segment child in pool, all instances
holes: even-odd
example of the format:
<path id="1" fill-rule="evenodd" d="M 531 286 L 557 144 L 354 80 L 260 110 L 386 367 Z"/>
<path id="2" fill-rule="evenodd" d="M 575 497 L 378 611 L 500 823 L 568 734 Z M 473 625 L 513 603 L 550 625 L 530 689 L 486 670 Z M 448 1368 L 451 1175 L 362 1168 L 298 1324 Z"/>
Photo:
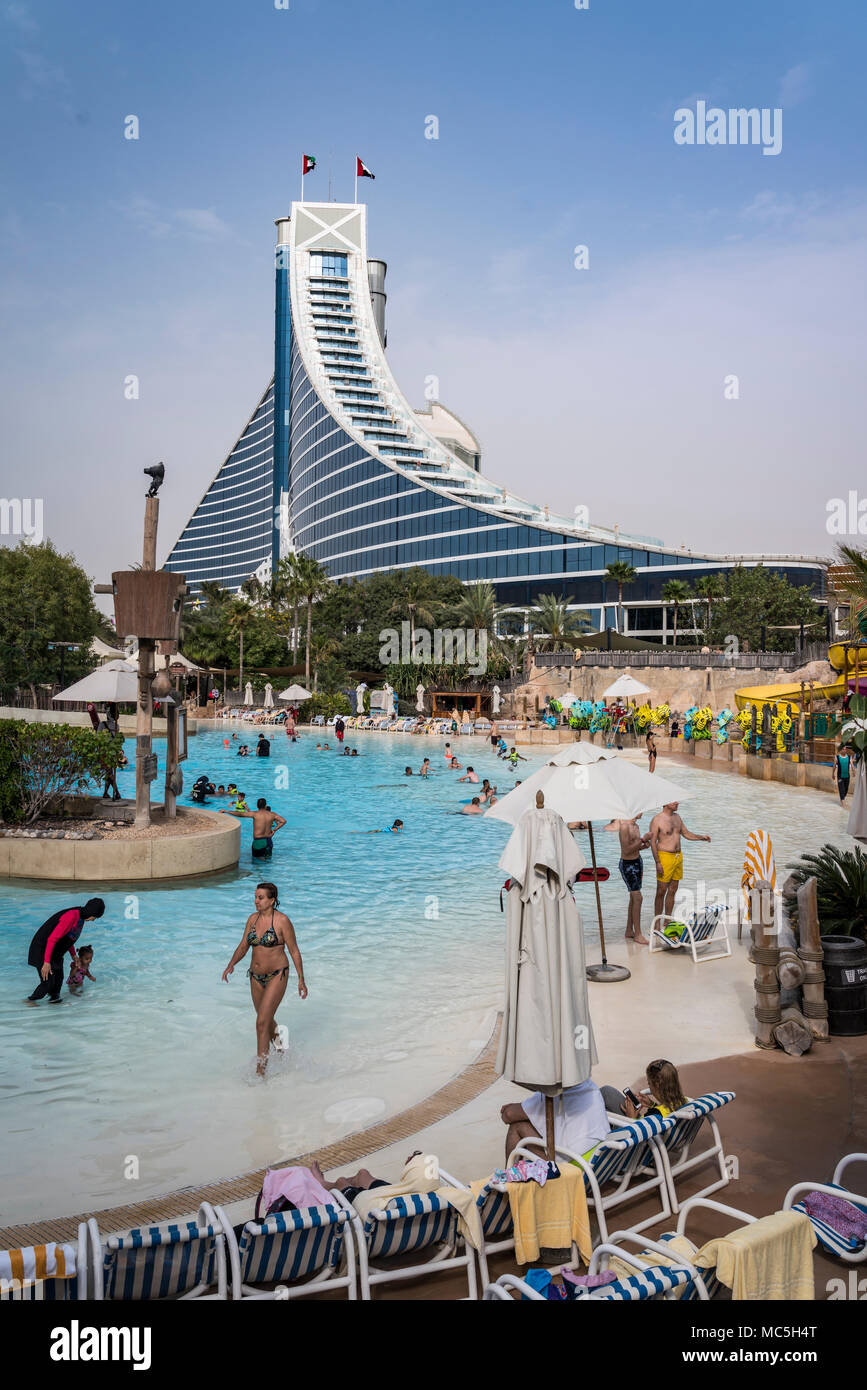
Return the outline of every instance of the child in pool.
<path id="1" fill-rule="evenodd" d="M 80 994 L 85 977 L 95 983 L 95 979 L 90 973 L 90 967 L 94 954 L 92 945 L 87 945 L 80 948 L 71 968 L 67 983 L 70 992 Z"/>

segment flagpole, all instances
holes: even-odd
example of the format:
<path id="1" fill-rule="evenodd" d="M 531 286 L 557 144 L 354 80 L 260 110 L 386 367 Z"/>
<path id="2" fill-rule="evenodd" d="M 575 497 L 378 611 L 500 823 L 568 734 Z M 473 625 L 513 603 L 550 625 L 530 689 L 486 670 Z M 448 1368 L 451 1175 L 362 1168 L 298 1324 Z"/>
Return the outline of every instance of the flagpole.
<path id="1" fill-rule="evenodd" d="M 356 155 L 355 168 L 355 189 L 354 202 L 357 206 L 358 199 L 357 198 L 358 176 L 358 160 Z"/>

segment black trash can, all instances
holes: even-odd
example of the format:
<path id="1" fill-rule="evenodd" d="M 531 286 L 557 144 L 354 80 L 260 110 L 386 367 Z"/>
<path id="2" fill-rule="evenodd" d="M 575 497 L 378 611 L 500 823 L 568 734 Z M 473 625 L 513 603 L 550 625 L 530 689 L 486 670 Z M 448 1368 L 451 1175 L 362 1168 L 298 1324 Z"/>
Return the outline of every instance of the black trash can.
<path id="1" fill-rule="evenodd" d="M 829 1034 L 841 1036 L 858 1036 L 867 1034 L 867 944 L 859 938 L 839 935 L 828 935 L 821 938 L 824 954 L 825 996 L 828 1007 Z"/>

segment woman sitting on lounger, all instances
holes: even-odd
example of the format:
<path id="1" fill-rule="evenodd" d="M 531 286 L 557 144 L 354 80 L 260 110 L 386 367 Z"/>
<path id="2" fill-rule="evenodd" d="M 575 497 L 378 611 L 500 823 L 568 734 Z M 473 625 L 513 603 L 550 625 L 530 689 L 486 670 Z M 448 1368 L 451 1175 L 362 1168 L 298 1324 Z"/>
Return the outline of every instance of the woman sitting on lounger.
<path id="1" fill-rule="evenodd" d="M 689 1102 L 683 1091 L 676 1067 L 668 1060 L 658 1059 L 649 1063 L 646 1069 L 647 1093 L 642 1094 L 640 1108 L 615 1087 L 607 1086 L 602 1087 L 602 1094 L 608 1111 L 615 1114 L 622 1114 L 632 1119 L 656 1116 L 663 1119 Z"/>
<path id="2" fill-rule="evenodd" d="M 247 920 L 242 938 L 222 976 L 223 981 L 227 982 L 235 966 L 252 946 L 252 964 L 248 971 L 252 1000 L 256 1013 L 257 1057 L 257 1074 L 264 1075 L 267 1063 L 270 1043 L 279 1041 L 275 1014 L 286 990 L 290 968 L 286 956 L 287 950 L 295 966 L 298 976 L 298 994 L 304 1000 L 308 993 L 304 978 L 302 961 L 293 926 L 287 915 L 278 910 L 278 889 L 273 883 L 263 882 L 255 890 L 254 901 L 256 910 Z"/>

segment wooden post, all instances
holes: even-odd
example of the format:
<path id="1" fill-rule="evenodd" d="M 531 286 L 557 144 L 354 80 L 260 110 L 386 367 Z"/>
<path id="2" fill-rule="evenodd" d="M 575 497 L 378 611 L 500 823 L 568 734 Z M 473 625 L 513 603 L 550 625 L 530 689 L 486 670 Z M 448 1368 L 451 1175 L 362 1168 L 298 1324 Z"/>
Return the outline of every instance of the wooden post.
<path id="1" fill-rule="evenodd" d="M 829 1035 L 827 1016 L 828 1008 L 824 994 L 824 972 L 822 965 L 824 955 L 821 940 L 817 907 L 817 885 L 815 877 L 811 877 L 804 882 L 797 892 L 799 955 L 805 966 L 802 1011 L 815 1039 L 826 1041 Z"/>
<path id="2" fill-rule="evenodd" d="M 757 752 L 757 707 L 754 703 L 751 708 L 750 737 L 750 741 L 749 752 L 755 755 Z"/>
<path id="3" fill-rule="evenodd" d="M 554 1099 L 546 1095 L 545 1100 L 546 1132 L 546 1156 L 549 1161 L 555 1162 Z"/>
<path id="4" fill-rule="evenodd" d="M 813 682 L 809 681 L 809 704 L 810 726 L 810 736 L 809 740 L 810 746 L 810 761 L 815 762 L 815 723 L 813 705 Z"/>
<path id="5" fill-rule="evenodd" d="M 780 986 L 777 971 L 779 960 L 779 950 L 775 928 L 773 891 L 768 881 L 758 881 L 750 891 L 750 927 L 752 943 L 750 959 L 755 965 L 755 988 L 756 1046 L 765 1049 L 772 1049 L 777 1045 L 774 1035 L 774 1027 L 781 1023 Z"/>
<path id="6" fill-rule="evenodd" d="M 152 717 L 153 703 L 150 689 L 155 669 L 154 658 L 155 640 L 140 638 L 136 740 L 136 811 L 134 824 L 137 829 L 147 828 L 151 824 L 150 805 L 150 784 L 144 778 L 144 764 L 152 750 Z M 156 545 L 159 510 L 159 499 L 155 496 L 146 496 L 144 528 L 142 570 L 153 572 L 156 568 Z"/>
<path id="7" fill-rule="evenodd" d="M 156 567 L 156 546 L 159 510 L 159 499 L 155 496 L 146 496 L 144 531 L 143 556 L 142 569 L 154 571 Z"/>

